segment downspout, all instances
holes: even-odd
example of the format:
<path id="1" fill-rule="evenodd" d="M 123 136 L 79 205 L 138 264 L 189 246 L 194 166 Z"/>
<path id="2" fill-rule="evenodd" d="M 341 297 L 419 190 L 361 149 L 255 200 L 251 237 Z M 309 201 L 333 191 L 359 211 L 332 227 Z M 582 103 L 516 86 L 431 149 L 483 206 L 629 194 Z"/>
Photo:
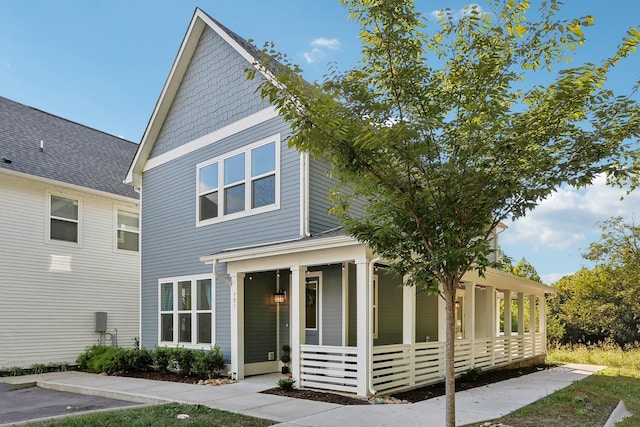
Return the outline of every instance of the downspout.
<path id="1" fill-rule="evenodd" d="M 373 359 L 373 349 L 372 326 L 373 319 L 372 312 L 372 304 L 369 304 L 369 311 L 368 322 L 367 329 L 368 327 L 369 352 L 368 357 L 369 361 L 368 374 L 368 390 L 371 395 L 374 396 L 378 393 L 372 386 L 373 380 L 373 371 L 372 367 Z M 373 283 L 373 276 L 375 263 L 381 260 L 381 257 L 377 257 L 370 261 L 369 265 L 368 284 L 368 291 L 371 292 Z M 373 302 L 373 295 L 371 295 L 371 302 Z"/>
<path id="2" fill-rule="evenodd" d="M 217 272 L 217 268 L 218 260 L 214 259 L 212 263 L 213 267 L 213 273 L 216 279 L 230 286 L 232 285 L 231 281 L 226 278 L 222 276 Z"/>
<path id="3" fill-rule="evenodd" d="M 309 153 L 300 153 L 300 233 L 301 237 L 310 237 L 309 226 Z"/>

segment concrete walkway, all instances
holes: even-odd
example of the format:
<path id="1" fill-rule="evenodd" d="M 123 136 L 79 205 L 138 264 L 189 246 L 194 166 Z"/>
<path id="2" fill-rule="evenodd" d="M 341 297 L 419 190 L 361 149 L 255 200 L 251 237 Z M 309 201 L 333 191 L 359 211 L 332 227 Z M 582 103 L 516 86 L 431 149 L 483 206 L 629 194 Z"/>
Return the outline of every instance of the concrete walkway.
<path id="1" fill-rule="evenodd" d="M 159 403 L 174 402 L 204 405 L 215 408 L 278 421 L 278 426 L 372 426 L 444 426 L 445 397 L 435 398 L 412 404 L 343 406 L 335 404 L 283 397 L 258 392 L 274 387 L 281 375 L 275 374 L 248 378 L 237 383 L 214 387 L 122 377 L 97 375 L 78 372 L 62 372 L 20 377 L 0 377 L 0 381 L 16 384 L 35 381 L 40 387 L 69 392 L 99 396 L 141 403 Z M 586 377 L 605 367 L 599 366 L 571 364 L 456 393 L 456 425 L 477 423 L 498 418 Z"/>

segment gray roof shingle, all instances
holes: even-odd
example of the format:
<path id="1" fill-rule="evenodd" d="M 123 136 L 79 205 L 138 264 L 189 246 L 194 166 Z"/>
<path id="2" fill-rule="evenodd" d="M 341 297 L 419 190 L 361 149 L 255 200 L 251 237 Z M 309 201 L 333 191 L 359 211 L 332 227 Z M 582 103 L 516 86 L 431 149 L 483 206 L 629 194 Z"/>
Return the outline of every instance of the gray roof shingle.
<path id="1" fill-rule="evenodd" d="M 137 144 L 16 102 L 0 96 L 0 169 L 10 170 L 127 197 L 140 198 L 132 187 L 122 183 L 137 148 Z M 43 141 L 44 150 L 40 152 L 40 141 Z M 11 163 L 7 163 L 4 158 L 10 159 Z"/>

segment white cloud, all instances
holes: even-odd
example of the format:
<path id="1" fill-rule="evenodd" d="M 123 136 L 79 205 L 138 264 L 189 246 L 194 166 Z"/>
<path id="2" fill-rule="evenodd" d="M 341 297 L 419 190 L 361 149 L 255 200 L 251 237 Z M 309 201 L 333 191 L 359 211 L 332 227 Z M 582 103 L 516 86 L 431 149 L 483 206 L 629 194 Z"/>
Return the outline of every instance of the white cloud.
<path id="1" fill-rule="evenodd" d="M 322 37 L 320 37 L 315 39 L 310 42 L 311 49 L 303 53 L 303 56 L 307 63 L 312 63 L 323 58 L 327 56 L 327 51 L 332 51 L 339 50 L 341 45 L 340 41 L 336 38 L 329 39 Z"/>
<path id="2" fill-rule="evenodd" d="M 310 44 L 311 46 L 318 47 L 326 48 L 331 50 L 335 50 L 340 48 L 341 44 L 339 40 L 336 38 L 328 39 L 321 37 L 320 38 L 314 39 Z"/>
<path id="3" fill-rule="evenodd" d="M 580 191 L 570 187 L 562 188 L 543 201 L 532 211 L 525 216 L 510 224 L 508 232 L 503 234 L 503 242 L 514 244 L 527 244 L 537 251 L 545 249 L 561 250 L 580 246 L 585 249 L 589 242 L 599 237 L 600 230 L 598 223 L 603 221 L 613 216 L 622 216 L 630 220 L 634 213 L 634 207 L 640 207 L 640 192 L 637 191 L 627 196 L 621 202 L 620 197 L 625 195 L 625 190 L 605 185 L 605 177 L 598 177 L 591 186 Z"/>
<path id="4" fill-rule="evenodd" d="M 543 283 L 550 285 L 554 284 L 556 282 L 565 276 L 571 275 L 575 273 L 576 272 L 569 272 L 565 273 L 556 273 L 544 274 L 540 276 Z"/>

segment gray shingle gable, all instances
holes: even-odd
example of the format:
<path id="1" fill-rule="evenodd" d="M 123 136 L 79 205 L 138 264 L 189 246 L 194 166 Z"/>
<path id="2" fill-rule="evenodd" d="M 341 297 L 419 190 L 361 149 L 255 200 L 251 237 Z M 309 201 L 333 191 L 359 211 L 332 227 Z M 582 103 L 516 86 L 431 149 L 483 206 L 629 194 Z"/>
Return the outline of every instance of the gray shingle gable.
<path id="1" fill-rule="evenodd" d="M 138 195 L 131 186 L 124 184 L 123 180 L 137 148 L 137 144 L 19 103 L 0 96 L 0 169 L 5 169 L 127 197 L 138 199 Z M 40 141 L 43 141 L 44 150 L 40 152 Z M 11 163 L 6 163 L 3 158 L 11 159 Z"/>

